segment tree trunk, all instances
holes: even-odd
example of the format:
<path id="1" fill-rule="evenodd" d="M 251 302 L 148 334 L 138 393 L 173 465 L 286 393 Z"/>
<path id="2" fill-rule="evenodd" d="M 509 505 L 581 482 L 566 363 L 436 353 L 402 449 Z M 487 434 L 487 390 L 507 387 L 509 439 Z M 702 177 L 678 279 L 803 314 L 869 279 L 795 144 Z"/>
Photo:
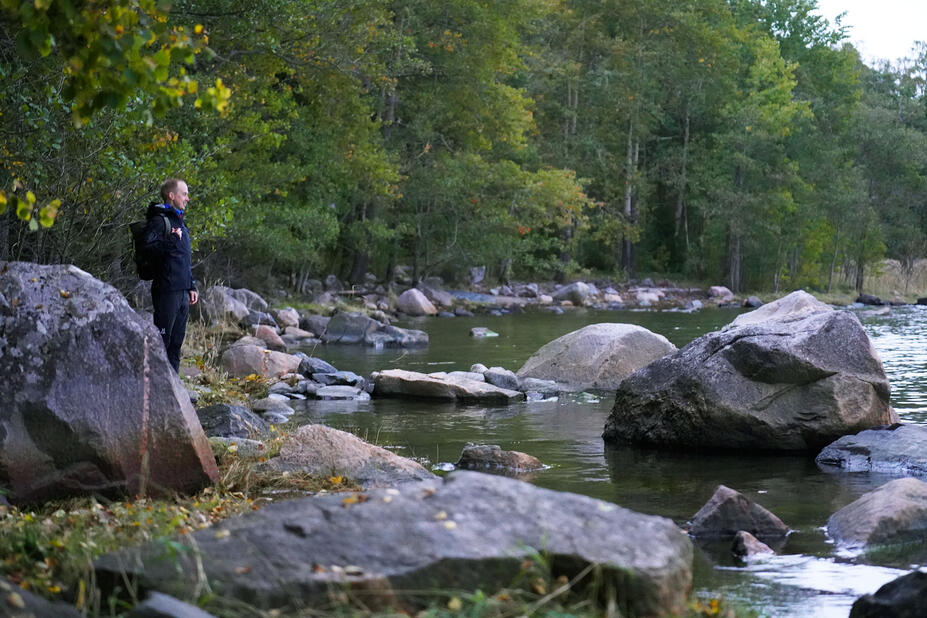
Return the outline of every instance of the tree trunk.
<path id="1" fill-rule="evenodd" d="M 678 238 L 680 234 L 680 229 L 684 230 L 685 245 L 687 254 L 688 254 L 690 247 L 687 222 L 685 197 L 687 182 L 687 167 L 688 149 L 690 137 L 690 114 L 687 108 L 685 115 L 680 175 L 677 190 L 677 199 L 675 215 L 675 234 Z"/>
<path id="2" fill-rule="evenodd" d="M 864 270 L 865 266 L 863 258 L 859 257 L 856 263 L 856 273 L 855 288 L 857 292 L 861 294 L 863 290 L 864 278 Z"/>
<path id="3" fill-rule="evenodd" d="M 831 293 L 836 263 L 838 254 L 839 244 L 839 227 L 835 230 L 834 245 L 834 249 L 831 262 L 829 275 L 827 287 L 827 292 Z"/>
<path id="4" fill-rule="evenodd" d="M 636 172 L 636 166 L 639 149 L 634 139 L 633 122 L 629 126 L 626 159 L 626 183 L 623 218 L 628 226 L 636 224 L 634 198 L 634 176 Z M 622 241 L 621 265 L 627 274 L 627 278 L 631 279 L 635 276 L 634 253 L 634 247 L 630 238 L 625 236 Z"/>
<path id="5" fill-rule="evenodd" d="M 742 283 L 741 263 L 742 259 L 741 235 L 739 233 L 731 232 L 729 243 L 728 263 L 729 279 L 729 285 L 732 292 L 737 293 L 741 291 Z"/>

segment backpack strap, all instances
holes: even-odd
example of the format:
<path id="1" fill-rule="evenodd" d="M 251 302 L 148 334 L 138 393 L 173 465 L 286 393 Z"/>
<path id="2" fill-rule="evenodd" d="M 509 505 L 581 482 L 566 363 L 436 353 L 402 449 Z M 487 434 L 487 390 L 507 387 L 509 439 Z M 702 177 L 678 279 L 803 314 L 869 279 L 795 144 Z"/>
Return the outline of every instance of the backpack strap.
<path id="1" fill-rule="evenodd" d="M 168 239 L 172 231 L 172 227 L 168 217 L 162 214 L 163 215 L 159 215 L 162 219 L 164 227 L 164 237 Z"/>

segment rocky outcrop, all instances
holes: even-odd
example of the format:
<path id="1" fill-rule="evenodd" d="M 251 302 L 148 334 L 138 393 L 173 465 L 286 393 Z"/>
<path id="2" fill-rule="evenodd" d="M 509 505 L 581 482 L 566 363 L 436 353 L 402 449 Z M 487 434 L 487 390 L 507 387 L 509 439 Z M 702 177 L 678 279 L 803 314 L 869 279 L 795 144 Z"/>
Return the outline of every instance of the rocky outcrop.
<path id="1" fill-rule="evenodd" d="M 373 373 L 374 389 L 373 394 L 377 396 L 401 396 L 452 401 L 494 403 L 509 403 L 524 400 L 524 394 L 517 391 L 499 388 L 488 383 L 448 376 L 444 377 L 435 377 L 421 373 L 402 370 L 388 370 Z"/>
<path id="2" fill-rule="evenodd" d="M 221 363 L 231 376 L 238 377 L 245 377 L 252 374 L 267 377 L 277 377 L 297 371 L 301 361 L 299 357 L 285 353 L 269 350 L 260 345 L 244 344 L 230 346 L 221 356 Z"/>
<path id="3" fill-rule="evenodd" d="M 266 468 L 280 472 L 300 471 L 317 476 L 342 476 L 355 482 L 365 488 L 390 487 L 403 483 L 432 479 L 436 476 L 413 460 L 399 456 L 385 449 L 368 443 L 350 433 L 320 425 L 304 425 L 288 436 L 280 448 L 278 456 L 266 462 Z"/>
<path id="4" fill-rule="evenodd" d="M 855 435 L 843 436 L 827 446 L 817 455 L 816 462 L 822 466 L 836 466 L 848 472 L 875 472 L 903 476 L 927 477 L 927 427 L 921 425 L 896 424 L 863 431 Z"/>
<path id="5" fill-rule="evenodd" d="M 426 296 L 423 292 L 415 288 L 411 288 L 400 295 L 397 300 L 397 307 L 399 311 L 411 316 L 428 316 L 437 315 L 438 311 L 430 300 Z"/>
<path id="6" fill-rule="evenodd" d="M 97 578 L 102 582 L 137 576 L 142 589 L 157 589 L 185 600 L 196 594 L 196 579 L 186 574 L 201 572 L 213 587 L 259 608 L 280 608 L 285 613 L 296 607 L 324 607 L 333 588 L 361 595 L 366 607 L 385 607 L 397 603 L 413 609 L 429 604 L 433 594 L 416 595 L 416 591 L 481 590 L 490 594 L 513 583 L 541 550 L 552 578 L 578 576 L 590 565 L 597 565 L 576 587 L 596 584 L 601 606 L 616 606 L 629 616 L 670 616 L 684 613 L 692 579 L 693 546 L 670 519 L 638 514 L 609 503 L 574 494 L 545 490 L 517 480 L 458 470 L 444 480 L 405 485 L 395 489 L 376 489 L 359 496 L 331 495 L 279 502 L 191 534 L 198 552 L 182 552 L 172 561 L 163 561 L 163 547 L 152 544 L 104 556 L 96 562 Z"/>
<path id="7" fill-rule="evenodd" d="M 861 597 L 853 604 L 849 618 L 915 618 L 927 616 L 927 573 L 920 571 L 914 571 L 884 585 L 873 594 Z"/>
<path id="8" fill-rule="evenodd" d="M 887 483 L 861 497 L 832 515 L 827 522 L 828 533 L 840 546 L 848 548 L 861 548 L 876 544 L 892 544 L 906 542 L 923 543 L 927 538 L 927 483 L 913 478 L 902 478 Z"/>
<path id="9" fill-rule="evenodd" d="M 147 491 L 194 491 L 216 480 L 216 465 L 186 390 L 168 363 L 161 338 L 151 321 L 135 312 L 117 290 L 73 266 L 42 266 L 28 263 L 0 262 L 0 369 L 5 384 L 0 389 L 0 479 L 12 503 L 27 503 L 94 493 L 130 495 Z"/>
<path id="10" fill-rule="evenodd" d="M 693 517 L 690 523 L 689 533 L 696 538 L 733 538 L 741 531 L 748 532 L 755 537 L 766 542 L 780 541 L 788 535 L 789 528 L 775 515 L 738 492 L 723 485 L 719 485 L 712 497 Z"/>
<path id="11" fill-rule="evenodd" d="M 674 448 L 760 449 L 770 451 L 816 451 L 843 435 L 898 421 L 889 404 L 889 385 L 879 358 L 856 317 L 849 312 L 811 306 L 801 291 L 741 316 L 725 329 L 702 336 L 677 352 L 656 361 L 625 379 L 617 390 L 614 407 L 606 423 L 603 437 L 610 441 L 622 441 Z"/>
<path id="12" fill-rule="evenodd" d="M 492 468 L 503 468 L 522 471 L 538 470 L 544 467 L 541 461 L 535 457 L 522 452 L 502 450 L 500 446 L 494 445 L 467 444 L 462 451 L 459 460 L 455 465 L 459 468 L 471 469 Z"/>
<path id="13" fill-rule="evenodd" d="M 527 360 L 517 373 L 520 378 L 530 377 L 555 381 L 573 390 L 581 390 L 590 388 L 615 389 L 621 381 L 635 371 L 659 358 L 676 351 L 676 347 L 665 338 L 637 325 L 610 323 L 590 325 L 562 336 L 546 344 Z"/>

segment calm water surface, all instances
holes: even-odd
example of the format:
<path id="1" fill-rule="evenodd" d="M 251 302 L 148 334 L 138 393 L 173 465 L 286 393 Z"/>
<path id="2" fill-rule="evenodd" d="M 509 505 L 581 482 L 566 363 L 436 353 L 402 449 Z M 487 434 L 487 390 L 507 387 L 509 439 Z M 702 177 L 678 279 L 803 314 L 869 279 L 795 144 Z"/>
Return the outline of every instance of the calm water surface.
<path id="1" fill-rule="evenodd" d="M 624 447 L 606 448 L 600 436 L 612 403 L 609 393 L 581 393 L 550 401 L 501 407 L 469 406 L 389 399 L 362 403 L 310 402 L 302 412 L 306 419 L 357 433 L 368 440 L 431 466 L 455 462 L 466 442 L 491 443 L 532 454 L 551 467 L 527 479 L 541 487 L 581 493 L 641 512 L 669 517 L 682 525 L 708 500 L 719 483 L 731 486 L 774 512 L 794 530 L 775 558 L 747 566 L 735 563 L 727 545 L 702 547 L 695 564 L 695 594 L 722 597 L 744 604 L 766 616 L 799 616 L 846 617 L 854 599 L 909 571 L 911 559 L 893 557 L 893 563 L 871 564 L 836 554 L 823 529 L 829 515 L 890 478 L 865 474 L 848 474 L 818 469 L 810 456 L 750 456 L 743 454 L 678 454 Z M 560 316 L 544 312 L 508 316 L 417 320 L 398 324 L 427 331 L 432 344 L 422 351 L 372 350 L 349 346 L 321 346 L 312 352 L 338 367 L 366 375 L 375 370 L 397 368 L 424 372 L 466 370 L 475 362 L 517 370 L 541 345 L 570 331 L 598 322 L 636 323 L 663 335 L 679 347 L 730 322 L 740 311 L 708 309 L 699 313 L 634 311 L 608 312 L 577 310 Z M 858 312 L 892 383 L 892 402 L 905 422 L 927 423 L 927 307 L 903 307 L 879 317 Z M 486 326 L 501 336 L 475 340 L 468 335 L 472 326 Z"/>

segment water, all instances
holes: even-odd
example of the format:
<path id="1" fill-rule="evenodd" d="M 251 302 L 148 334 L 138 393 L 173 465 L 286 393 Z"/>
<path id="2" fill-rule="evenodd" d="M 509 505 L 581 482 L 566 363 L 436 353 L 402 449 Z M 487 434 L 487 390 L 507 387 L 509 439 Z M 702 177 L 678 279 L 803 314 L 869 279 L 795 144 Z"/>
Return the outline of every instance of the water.
<path id="1" fill-rule="evenodd" d="M 735 563 L 727 545 L 700 547 L 695 570 L 695 595 L 720 596 L 767 616 L 846 617 L 855 599 L 906 573 L 913 566 L 903 557 L 886 558 L 883 564 L 871 564 L 836 554 L 823 529 L 830 514 L 888 480 L 888 476 L 847 474 L 817 468 L 811 456 L 671 453 L 627 447 L 605 447 L 600 435 L 613 401 L 608 393 L 564 395 L 554 402 L 524 403 L 505 407 L 473 406 L 393 399 L 357 403 L 307 402 L 302 413 L 306 419 L 353 432 L 401 455 L 416 458 L 428 467 L 448 468 L 467 442 L 490 443 L 536 455 L 551 468 L 523 478 L 542 487 L 584 494 L 642 512 L 665 516 L 683 525 L 710 497 L 719 483 L 732 487 L 776 513 L 794 530 L 776 557 L 748 565 Z M 424 372 L 466 370 L 476 362 L 517 370 L 539 346 L 568 332 L 596 322 L 636 323 L 663 335 L 679 347 L 730 322 L 739 310 L 708 310 L 697 313 L 636 311 L 604 312 L 577 310 L 560 316 L 544 312 L 492 317 L 412 320 L 399 325 L 428 331 L 432 344 L 424 350 L 374 350 L 349 346 L 321 346 L 313 352 L 338 367 L 366 375 L 378 369 L 399 368 Z M 905 422 L 927 423 L 927 307 L 903 307 L 881 317 L 859 313 L 892 383 L 892 403 Z M 472 326 L 486 326 L 501 336 L 475 340 L 468 335 Z"/>

